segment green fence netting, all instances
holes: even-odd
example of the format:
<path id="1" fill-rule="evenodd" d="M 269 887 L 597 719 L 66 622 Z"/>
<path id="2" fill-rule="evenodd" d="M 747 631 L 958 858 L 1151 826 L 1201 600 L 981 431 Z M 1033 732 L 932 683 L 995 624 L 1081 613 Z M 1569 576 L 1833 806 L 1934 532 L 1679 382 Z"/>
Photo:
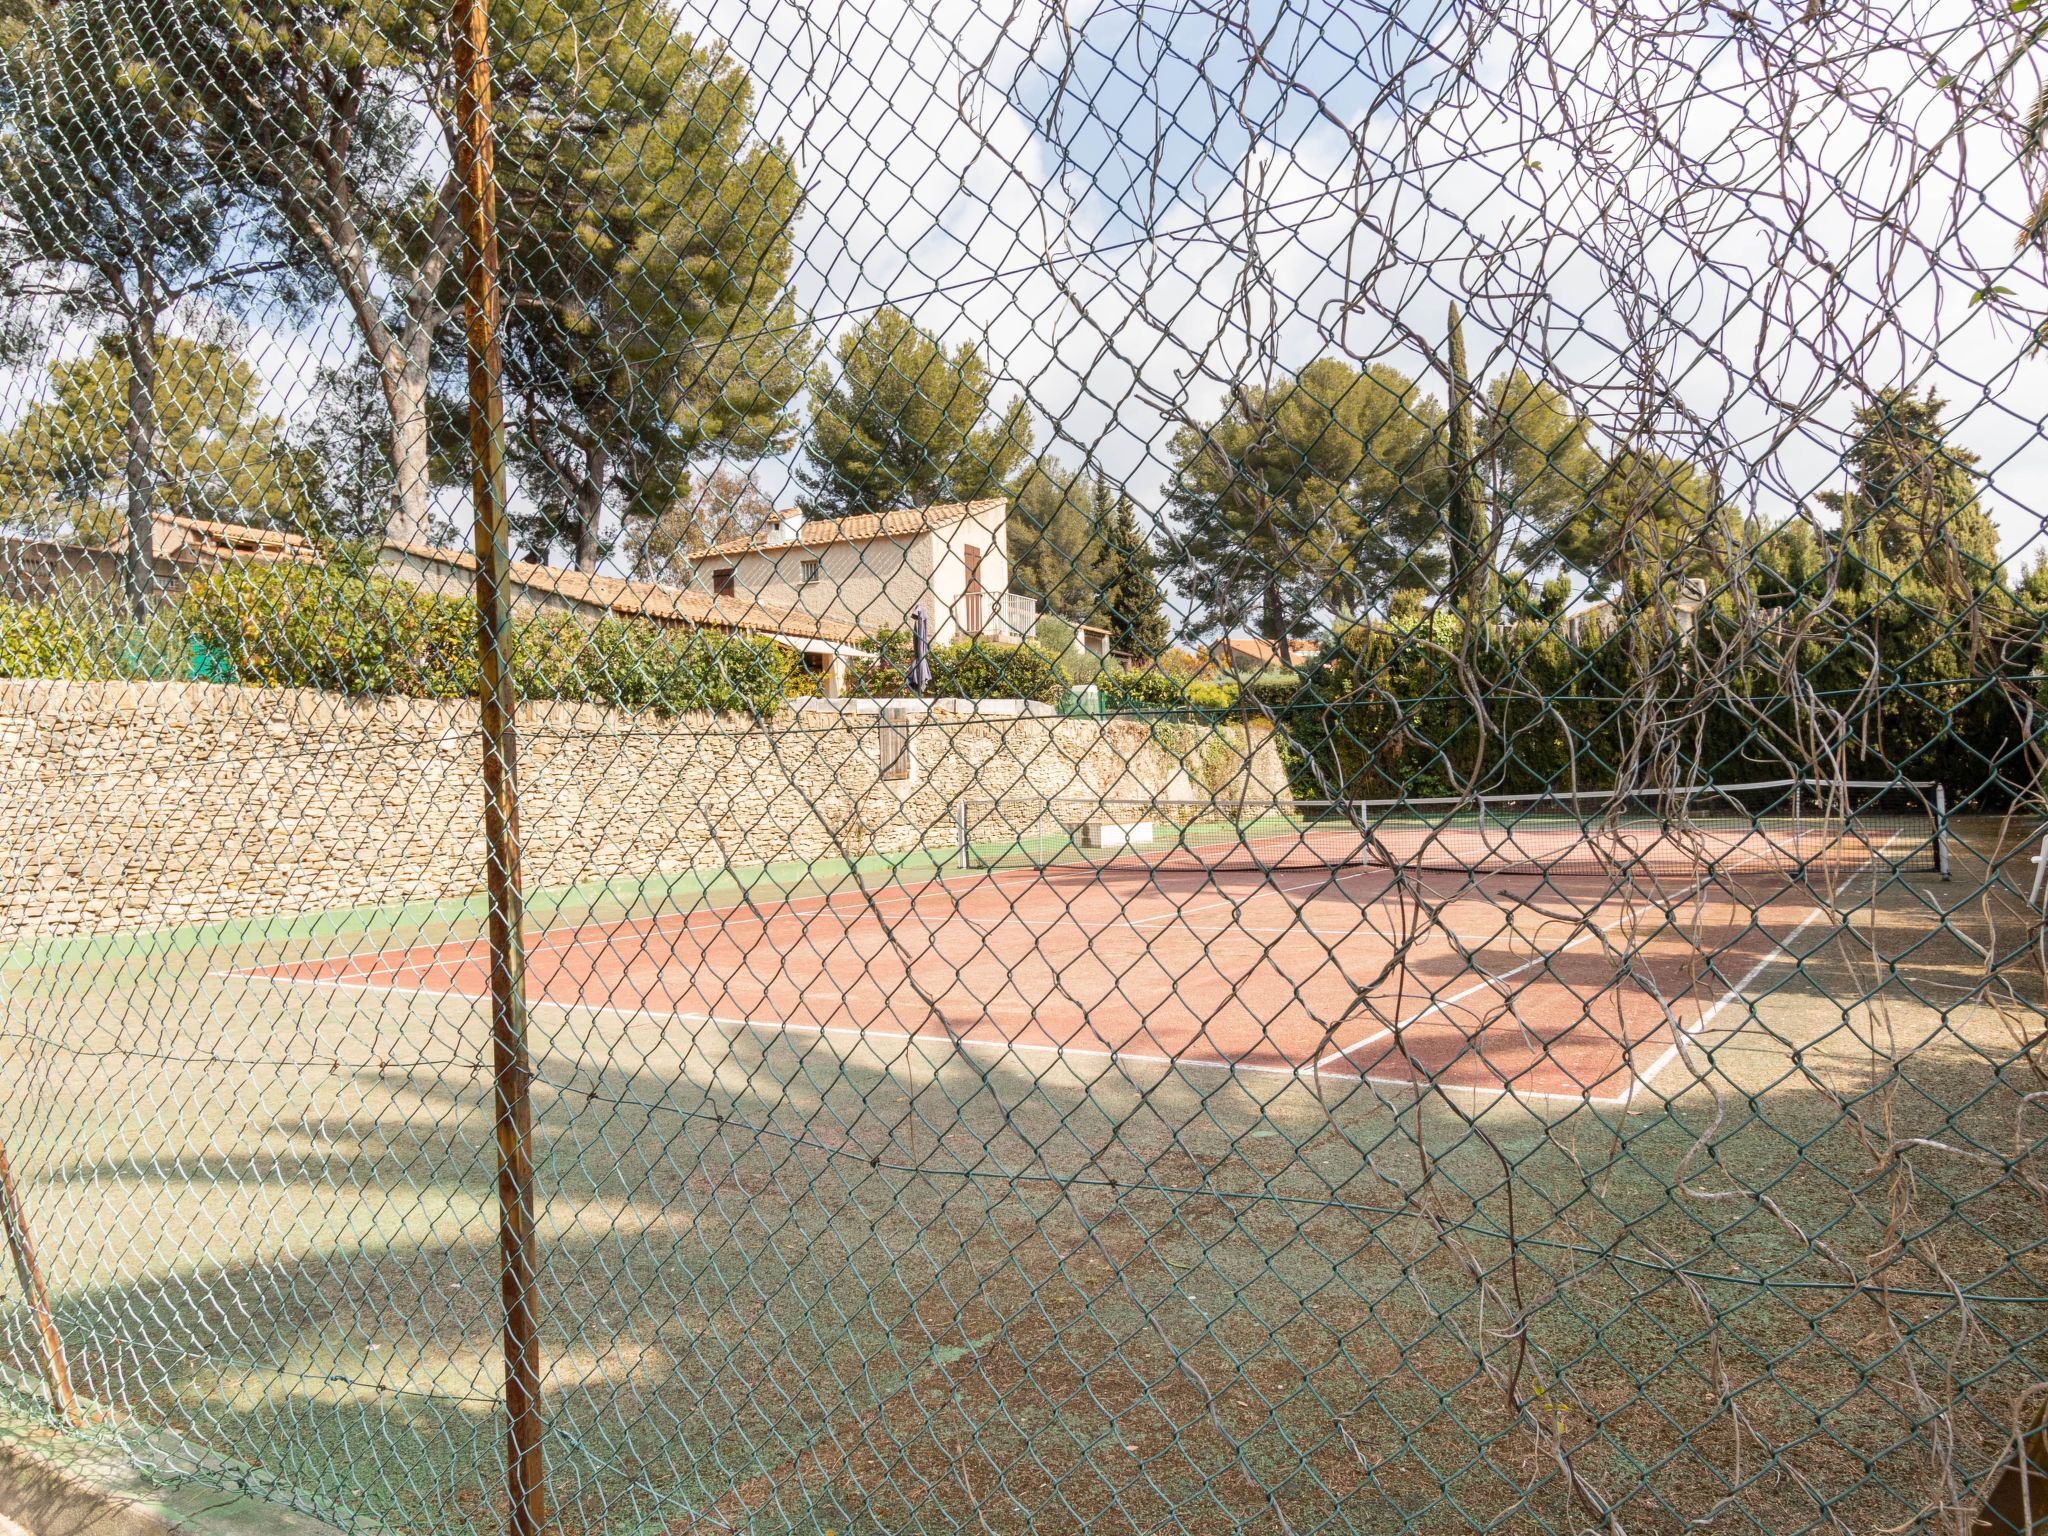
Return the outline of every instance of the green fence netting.
<path id="1" fill-rule="evenodd" d="M 0 1340 L 0 1414 L 10 1451 L 72 1444 L 358 1532 L 758 1533 L 1976 1532 L 2048 1505 L 2017 1452 L 2048 1420 L 2048 1068 L 2043 1068 L 2048 729 L 2048 19 L 2028 0 L 1910 0 L 1906 5 L 793 4 L 780 0 L 27 0 L 0 13 Z"/>

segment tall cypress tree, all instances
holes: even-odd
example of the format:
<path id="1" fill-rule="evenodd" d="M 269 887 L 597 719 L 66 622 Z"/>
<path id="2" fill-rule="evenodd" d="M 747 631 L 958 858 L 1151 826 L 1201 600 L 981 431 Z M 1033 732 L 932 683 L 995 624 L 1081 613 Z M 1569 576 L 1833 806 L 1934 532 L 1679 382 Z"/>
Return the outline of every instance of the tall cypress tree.
<path id="1" fill-rule="evenodd" d="M 1448 593 L 1455 608 L 1469 618 L 1481 617 L 1488 607 L 1489 568 L 1485 503 L 1476 468 L 1476 436 L 1474 428 L 1474 394 L 1467 363 L 1461 310 L 1453 301 L 1448 314 L 1447 426 L 1448 474 L 1445 527 L 1449 556 Z"/>
<path id="2" fill-rule="evenodd" d="M 1099 470 L 1092 478 L 1088 492 L 1101 549 L 1096 581 L 1100 597 L 1090 621 L 1111 631 L 1111 648 L 1119 654 L 1141 658 L 1155 657 L 1167 647 L 1168 627 L 1163 598 L 1154 574 L 1158 557 L 1140 526 L 1132 499 L 1119 487 L 1112 487 Z"/>
<path id="3" fill-rule="evenodd" d="M 1824 493 L 1819 499 L 1841 517 L 1840 540 L 1863 568 L 1889 582 L 1912 575 L 1958 599 L 1996 583 L 1999 565 L 1997 533 L 1978 492 L 1977 454 L 1952 443 L 1940 418 L 1946 403 L 1930 391 L 1923 397 L 1911 388 L 1885 388 L 1854 414 L 1855 436 L 1842 460 L 1851 480 L 1847 493 Z"/>

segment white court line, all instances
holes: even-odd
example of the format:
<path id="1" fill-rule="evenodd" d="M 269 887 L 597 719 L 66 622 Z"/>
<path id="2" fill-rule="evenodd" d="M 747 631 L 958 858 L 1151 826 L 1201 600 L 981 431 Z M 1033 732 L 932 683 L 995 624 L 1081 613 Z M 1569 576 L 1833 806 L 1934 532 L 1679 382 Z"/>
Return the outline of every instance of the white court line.
<path id="1" fill-rule="evenodd" d="M 1733 984 L 1693 1022 L 1679 1027 L 1683 1035 L 1701 1034 L 1716 1016 L 1745 992 L 1768 967 L 1782 959 L 1790 958 L 1788 946 L 1814 922 L 1825 914 L 1825 909 L 1817 905 L 1810 908 L 1804 918 Z M 1621 1102 L 1629 1103 L 1681 1054 L 1681 1042 L 1674 1040 L 1649 1068 L 1637 1075 Z"/>
<path id="2" fill-rule="evenodd" d="M 1788 946 L 1815 921 L 1826 914 L 1828 907 L 1816 902 L 1808 911 L 1805 917 L 1691 1025 L 1680 1027 L 1684 1035 L 1698 1035 L 1730 1003 L 1743 994 L 1766 968 L 1780 959 L 1790 958 Z M 1675 1040 L 1646 1071 L 1637 1075 L 1626 1096 L 1628 1103 L 1680 1055 L 1681 1042 Z M 1877 870 L 1879 857 L 1897 844 L 1899 838 L 1895 834 L 1881 847 L 1873 849 L 1862 868 L 1846 879 L 1838 890 Z"/>
<path id="3" fill-rule="evenodd" d="M 632 935 L 643 943 L 659 934 L 688 933 L 701 926 L 725 931 L 739 924 L 765 926 L 780 919 L 838 915 L 864 915 L 876 908 L 914 912 L 919 895 L 934 888 L 997 886 L 1013 883 L 1028 885 L 1041 880 L 1053 867 L 1019 867 L 935 873 L 913 886 L 892 885 L 874 893 L 842 888 L 765 904 L 742 899 L 723 906 L 579 923 L 564 930 L 542 930 L 527 950 L 528 956 L 610 947 L 619 938 Z M 1342 878 L 1355 872 L 1384 873 L 1378 867 L 1360 864 L 1330 867 L 1285 884 L 1268 874 L 1263 885 L 1243 897 L 1225 897 L 1135 919 L 1120 911 L 1113 919 L 1131 927 L 1175 921 L 1186 913 L 1226 906 L 1241 909 L 1265 894 L 1294 894 L 1306 889 L 1350 892 Z M 411 955 L 440 956 L 451 950 L 467 950 L 484 942 L 481 934 L 392 948 L 385 946 L 237 968 L 217 973 L 261 978 L 286 965 L 336 966 L 359 960 L 400 961 Z M 1224 872 L 1173 868 L 1164 873 L 1209 878 Z"/>
<path id="4" fill-rule="evenodd" d="M 1424 1078 L 1396 1077 L 1310 1065 L 1294 1067 L 1048 1043 L 1001 1040 L 846 1026 L 791 1023 L 787 1021 L 538 999 L 528 1005 L 563 1013 L 630 1021 L 707 1023 L 720 1028 L 778 1033 L 944 1045 L 952 1049 L 1002 1054 L 1029 1053 L 1151 1065 L 1176 1070 L 1196 1070 L 1314 1080 L 1332 1079 L 1437 1092 L 1603 1106 L 1625 1106 L 1629 1099 L 1503 1086 L 1452 1084 Z M 394 987 L 384 984 L 326 979 L 244 975 L 236 972 L 218 972 L 222 976 L 345 991 L 402 992 L 407 995 L 454 998 L 473 1003 L 484 1002 L 484 994 L 447 989 Z"/>
<path id="5" fill-rule="evenodd" d="M 1600 937 L 1636 919 L 1634 914 L 1625 913 L 1613 922 L 1585 933 L 1569 942 L 1502 973 L 1494 974 L 1448 997 L 1439 997 L 1410 1017 L 1380 1029 L 1320 1059 L 1314 1066 L 1320 1070 L 1325 1064 L 1344 1059 L 1357 1050 L 1379 1042 L 1433 1014 L 1487 988 L 1501 984 L 1580 945 Z M 1553 1094 L 1537 1090 L 1517 1090 L 1510 1088 L 1497 1091 L 1521 1097 L 1556 1098 L 1586 1102 L 1628 1102 L 1626 1097 L 1619 1100 L 1595 1101 L 1590 1095 Z M 1701 893 L 1715 879 L 1711 874 L 1663 903 L 1666 924 L 1671 920 L 1670 908 Z M 1381 1079 L 1365 1073 L 1363 1080 L 1413 1082 L 1417 1079 Z M 1471 1092 L 1492 1091 L 1473 1087 Z"/>
<path id="6" fill-rule="evenodd" d="M 1113 1049 L 879 1029 L 852 1025 L 836 1026 L 693 1012 L 670 1011 L 555 1000 L 542 997 L 529 1000 L 528 1008 L 543 1007 L 565 1013 L 633 1020 L 703 1023 L 729 1029 L 942 1044 L 952 1048 L 1003 1052 L 1025 1052 L 1131 1062 L 1175 1068 L 1258 1074 L 1295 1078 L 1310 1076 L 1315 1069 L 1192 1057 L 1177 1057 Z M 486 994 L 441 988 L 397 987 L 379 983 L 327 979 L 244 975 L 233 972 L 217 972 L 219 976 L 346 991 L 396 992 L 411 996 L 455 998 L 474 1003 L 486 1002 Z M 1358 1072 L 1322 1074 L 1360 1080 Z"/>
<path id="7" fill-rule="evenodd" d="M 1315 1063 L 1316 1068 L 1344 1059 L 1356 1051 L 1390 1036 L 1472 995 L 1509 980 L 1617 927 L 1623 921 L 1586 933 L 1555 949 L 1550 950 L 1504 972 L 1488 975 L 1470 986 L 1450 995 L 1437 997 L 1413 1015 L 1390 1026 L 1380 1028 L 1352 1043 L 1328 1054 Z"/>
<path id="8" fill-rule="evenodd" d="M 1586 1091 L 1573 1092 L 1527 1089 L 1510 1084 L 1492 1085 L 1451 1083 L 1431 1078 L 1393 1077 L 1371 1074 L 1339 1074 L 1357 1076 L 1360 1081 L 1381 1086 L 1398 1086 L 1412 1089 L 1419 1088 L 1445 1095 L 1467 1094 L 1490 1098 L 1508 1097 L 1518 1101 L 1534 1099 L 1553 1102 L 1606 1107 L 1626 1107 L 1630 1101 L 1627 1095 L 1616 1097 L 1597 1097 Z"/>
<path id="9" fill-rule="evenodd" d="M 1293 1067 L 1079 1046 L 964 1037 L 853 1026 L 814 1025 L 702 1013 L 667 1012 L 537 998 L 530 1005 L 599 1017 L 707 1023 L 720 1027 L 772 1032 L 944 1044 L 957 1049 L 1027 1052 L 1182 1068 L 1300 1078 L 1328 1077 L 1371 1083 L 1378 1086 L 1424 1087 L 1440 1092 L 1626 1107 L 1643 1086 L 1678 1054 L 1675 1044 L 1619 1098 L 1599 1098 L 1587 1092 L 1572 1093 L 1492 1085 L 1446 1083 L 1433 1078 L 1398 1077 L 1332 1068 L 1352 1053 L 1488 987 L 1498 985 L 1635 919 L 1630 913 L 1503 972 L 1491 975 L 1449 996 L 1436 999 L 1406 1020 L 1347 1045 L 1308 1065 Z M 213 975 L 346 990 L 400 992 L 478 1002 L 483 994 L 421 985 L 399 986 L 394 979 L 382 982 L 277 975 L 275 966 L 217 971 Z M 1823 912 L 1817 907 L 1687 1030 L 1697 1034 Z M 1243 906 L 1236 898 L 1223 898 L 1200 906 Z M 1676 903 L 1697 894 L 1707 881 L 1670 899 Z M 701 910 L 677 915 L 685 920 L 718 914 Z M 1178 908 L 1153 920 L 1170 920 L 1193 908 Z M 979 878 L 995 878 L 1011 871 L 979 872 Z M 1312 878 L 1328 887 L 1326 872 Z M 916 890 L 897 889 L 900 895 L 914 897 Z M 366 951 L 363 957 L 373 957 L 390 951 Z M 431 952 L 447 948 L 445 943 L 426 947 Z M 946 877 L 936 877 L 926 885 L 941 884 Z M 1014 872 L 1038 875 L 1036 869 Z M 1300 890 L 1298 883 L 1284 890 Z"/>

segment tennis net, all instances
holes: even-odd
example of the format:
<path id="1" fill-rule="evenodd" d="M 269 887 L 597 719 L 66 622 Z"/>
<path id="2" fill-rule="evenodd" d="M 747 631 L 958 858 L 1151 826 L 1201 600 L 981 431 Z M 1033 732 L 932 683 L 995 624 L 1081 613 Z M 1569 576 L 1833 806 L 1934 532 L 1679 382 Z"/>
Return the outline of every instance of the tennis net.
<path id="1" fill-rule="evenodd" d="M 980 869 L 1138 863 L 1160 867 L 1259 872 L 1368 866 L 1539 874 L 1702 873 L 1854 874 L 1868 871 L 1948 874 L 1945 806 L 1939 787 L 1928 784 L 1787 780 L 1645 791 L 1585 791 L 1364 801 L 1271 800 L 1247 804 L 1210 798 L 968 797 L 955 806 L 960 865 Z"/>

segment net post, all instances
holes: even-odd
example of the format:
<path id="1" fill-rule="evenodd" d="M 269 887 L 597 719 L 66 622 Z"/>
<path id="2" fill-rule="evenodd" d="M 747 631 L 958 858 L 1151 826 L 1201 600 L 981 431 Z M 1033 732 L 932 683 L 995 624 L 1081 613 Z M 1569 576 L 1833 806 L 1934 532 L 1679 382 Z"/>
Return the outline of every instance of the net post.
<path id="1" fill-rule="evenodd" d="M 956 837 L 955 867 L 962 871 L 971 869 L 971 862 L 968 845 L 968 816 L 966 799 L 963 797 L 955 801 L 953 809 Z"/>
<path id="2" fill-rule="evenodd" d="M 18 1280 L 22 1288 L 36 1331 L 36 1352 L 53 1414 L 60 1422 L 77 1424 L 76 1405 L 66 1356 L 14 1182 L 4 1145 L 0 1145 L 0 1219 Z"/>
<path id="3" fill-rule="evenodd" d="M 1947 810 L 1945 784 L 1937 782 L 1934 786 L 1934 836 L 1936 867 L 1939 878 L 1945 881 L 1951 880 L 1951 865 L 1947 823 Z"/>
<path id="4" fill-rule="evenodd" d="M 479 656 L 479 696 L 483 781 L 497 1191 L 499 1204 L 508 1536 L 540 1536 L 546 1522 L 538 1348 L 534 1312 L 537 1275 L 529 1053 L 524 986 L 523 921 L 514 692 L 511 665 L 511 611 L 494 159 L 488 9 L 483 0 L 455 0 L 451 26 L 457 125 L 454 153 L 460 198 Z"/>

